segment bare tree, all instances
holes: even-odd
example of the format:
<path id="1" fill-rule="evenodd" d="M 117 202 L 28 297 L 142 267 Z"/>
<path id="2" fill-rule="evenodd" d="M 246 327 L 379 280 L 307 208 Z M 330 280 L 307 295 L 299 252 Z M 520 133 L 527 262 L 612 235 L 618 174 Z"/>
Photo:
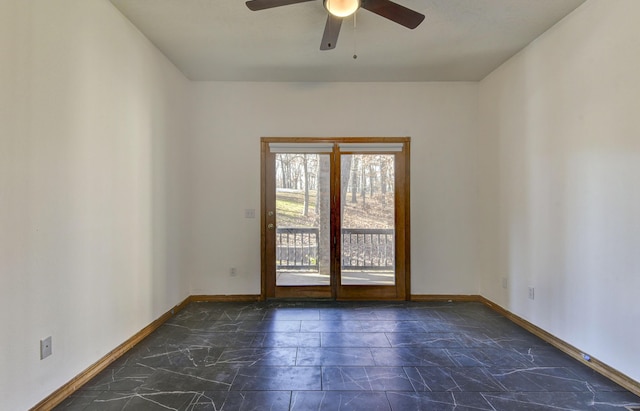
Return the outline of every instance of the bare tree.
<path id="1" fill-rule="evenodd" d="M 309 182 L 308 163 L 308 159 L 307 154 L 303 154 L 303 162 L 304 184 L 304 199 L 303 212 L 303 216 L 308 216 L 309 202 Z"/>
<path id="2" fill-rule="evenodd" d="M 351 167 L 353 155 L 341 155 L 341 162 L 341 195 L 340 200 L 341 198 L 340 212 L 341 220 L 344 213 L 344 209 L 346 201 L 346 195 L 350 177 L 351 175 Z"/>
<path id="3" fill-rule="evenodd" d="M 386 203 L 387 181 L 387 164 L 386 157 L 388 156 L 382 156 L 380 160 L 380 186 L 382 197 L 382 204 L 385 205 Z"/>
<path id="4" fill-rule="evenodd" d="M 375 191 L 375 181 L 376 169 L 374 163 L 374 159 L 370 157 L 369 164 L 369 183 L 371 198 L 373 198 Z"/>
<path id="5" fill-rule="evenodd" d="M 362 202 L 362 208 L 366 208 L 366 177 L 365 172 L 366 166 L 365 168 L 364 160 L 362 160 L 361 175 L 360 187 L 360 191 Z"/>
<path id="6" fill-rule="evenodd" d="M 354 156 L 352 164 L 351 177 L 351 203 L 357 203 L 358 176 L 358 170 L 359 156 Z"/>
<path id="7" fill-rule="evenodd" d="M 316 217 L 319 221 L 319 265 L 321 274 L 328 274 L 330 267 L 330 247 L 331 245 L 330 230 L 330 159 L 328 155 L 321 155 L 319 159 L 318 170 L 317 204 L 318 210 Z"/>

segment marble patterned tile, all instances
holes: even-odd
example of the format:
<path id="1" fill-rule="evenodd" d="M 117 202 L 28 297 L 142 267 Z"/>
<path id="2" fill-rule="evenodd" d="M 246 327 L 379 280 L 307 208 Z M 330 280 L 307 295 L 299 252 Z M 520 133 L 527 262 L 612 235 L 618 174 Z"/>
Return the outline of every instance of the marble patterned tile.
<path id="1" fill-rule="evenodd" d="M 397 333 L 391 332 L 386 334 L 392 347 L 419 347 L 442 348 L 461 348 L 466 347 L 464 339 L 462 335 L 458 333 L 446 332 L 431 332 L 427 333 L 421 332 L 407 332 Z"/>
<path id="2" fill-rule="evenodd" d="M 320 310 L 316 309 L 294 308 L 275 308 L 267 311 L 264 316 L 264 320 L 284 321 L 289 320 L 320 320 Z"/>
<path id="3" fill-rule="evenodd" d="M 155 371 L 153 368 L 141 366 L 126 366 L 115 368 L 108 368 L 100 373 L 94 378 L 82 387 L 85 390 L 97 390 L 101 391 L 110 390 L 132 390 L 136 389 L 142 385 L 152 376 Z"/>
<path id="4" fill-rule="evenodd" d="M 75 411 L 80 411 L 85 409 L 96 399 L 105 391 L 96 390 L 92 390 L 82 389 L 77 391 L 68 397 L 64 400 L 56 407 L 54 409 L 58 410 Z"/>
<path id="5" fill-rule="evenodd" d="M 529 333 L 522 333 L 519 332 L 515 333 L 504 334 L 503 336 L 496 336 L 488 338 L 475 338 L 468 334 L 464 336 L 469 339 L 469 345 L 476 346 L 481 346 L 485 345 L 496 346 L 501 348 L 524 347 L 526 348 L 531 347 L 551 347 L 549 344 Z"/>
<path id="6" fill-rule="evenodd" d="M 505 391 L 507 390 L 497 378 L 487 368 L 479 367 L 405 367 L 404 369 L 412 384 L 416 392 L 428 391 L 441 392 L 449 392 L 453 391 L 468 392 L 499 391 Z"/>
<path id="7" fill-rule="evenodd" d="M 344 391 L 297 391 L 292 393 L 291 411 L 307 411 L 311 410 L 318 411 L 392 411 L 385 392 L 366 392 L 358 391 L 354 392 Z"/>
<path id="8" fill-rule="evenodd" d="M 252 320 L 215 320 L 217 321 L 204 322 L 200 322 L 194 325 L 188 326 L 184 326 L 185 328 L 189 328 L 194 331 L 203 332 L 207 332 L 211 333 L 215 332 L 220 333 L 231 333 L 240 331 L 239 326 L 244 323 Z M 257 320 L 252 322 L 258 322 Z"/>
<path id="9" fill-rule="evenodd" d="M 422 333 L 432 333 L 453 332 L 462 333 L 458 326 L 442 320 L 438 319 L 431 319 L 429 320 L 420 320 L 421 325 L 423 329 Z"/>
<path id="10" fill-rule="evenodd" d="M 427 348 L 417 347 L 415 348 L 405 347 L 399 348 L 371 348 L 372 353 L 376 366 L 453 366 L 455 365 L 447 349 L 437 348 Z"/>
<path id="11" fill-rule="evenodd" d="M 224 349 L 220 348 L 201 347 L 196 345 L 167 345 L 160 349 L 137 351 L 128 356 L 125 364 L 129 366 L 143 366 L 155 368 L 161 367 L 166 368 L 207 367 L 216 363 Z"/>
<path id="12" fill-rule="evenodd" d="M 580 363 L 552 346 L 535 346 L 533 347 L 514 347 L 504 351 L 508 351 L 517 352 L 523 356 L 531 366 L 536 366 L 543 367 L 547 366 L 564 367 L 575 367 L 580 365 Z"/>
<path id="13" fill-rule="evenodd" d="M 238 373 L 231 387 L 231 391 L 258 391 L 263 390 L 267 391 L 280 390 L 298 391 L 305 390 L 319 391 L 322 387 L 321 374 L 321 367 L 259 367 L 244 367 L 238 369 Z"/>
<path id="14" fill-rule="evenodd" d="M 229 393 L 228 391 L 202 391 L 198 392 L 193 392 L 193 395 L 189 401 L 184 404 L 184 408 L 181 410 L 188 411 L 218 411 L 222 410 Z"/>
<path id="15" fill-rule="evenodd" d="M 267 301 L 248 303 L 192 303 L 59 405 L 55 410 L 223 410 L 364 410 L 368 411 L 453 410 L 626 410 L 631 406 L 640 407 L 640 398 L 563 353 L 480 303 L 417 302 Z"/>
<path id="16" fill-rule="evenodd" d="M 237 367 L 225 365 L 200 368 L 167 369 L 159 368 L 154 370 L 152 374 L 148 377 L 140 387 L 146 389 L 151 390 L 170 391 L 174 390 L 183 391 L 209 391 L 216 390 L 225 391 L 229 390 L 237 374 Z"/>
<path id="17" fill-rule="evenodd" d="M 592 391 L 604 392 L 613 391 L 627 391 L 626 389 L 593 370 L 585 365 L 575 361 L 574 366 L 566 368 L 577 377 L 576 378 L 585 382 Z"/>
<path id="18" fill-rule="evenodd" d="M 194 333 L 187 337 L 182 339 L 181 345 L 186 346 L 215 347 L 215 348 L 236 347 L 249 347 L 252 345 L 257 333 L 253 332 L 219 332 L 215 333 L 205 332 Z"/>
<path id="19" fill-rule="evenodd" d="M 349 333 L 321 333 L 321 346 L 324 347 L 392 347 L 385 333 L 357 333 L 351 332 Z"/>
<path id="20" fill-rule="evenodd" d="M 424 333 L 425 329 L 421 321 L 362 321 L 361 326 L 362 330 L 368 332 L 400 333 Z"/>
<path id="21" fill-rule="evenodd" d="M 375 309 L 366 306 L 359 308 L 351 308 L 347 309 L 336 308 L 324 309 L 319 311 L 320 316 L 319 320 L 328 321 L 355 321 L 374 320 L 378 320 Z"/>
<path id="22" fill-rule="evenodd" d="M 297 348 L 286 348 L 275 347 L 271 348 L 228 348 L 223 351 L 219 357 L 217 363 L 230 365 L 247 367 L 252 366 L 292 366 L 296 365 Z"/>
<path id="23" fill-rule="evenodd" d="M 570 369 L 563 367 L 530 367 L 532 368 L 508 369 L 490 369 L 489 371 L 493 376 L 497 380 L 504 386 L 506 391 L 533 392 L 546 392 L 557 391 L 570 392 L 591 391 L 587 381 L 577 376 Z"/>
<path id="24" fill-rule="evenodd" d="M 146 355 L 167 349 L 167 347 L 178 347 L 182 348 L 195 347 L 222 348 L 230 346 L 239 347 L 250 347 L 257 333 L 231 332 L 216 332 L 195 331 L 184 333 L 167 333 L 163 334 L 162 338 L 158 338 L 153 335 L 144 340 L 127 353 L 129 355 Z"/>
<path id="25" fill-rule="evenodd" d="M 433 411 L 496 411 L 484 397 L 481 393 L 473 392 L 388 392 L 387 395 L 392 410 L 409 411 L 422 411 L 426 410 Z"/>
<path id="26" fill-rule="evenodd" d="M 205 323 L 199 324 L 192 329 L 193 331 L 206 332 L 218 332 L 222 333 L 245 332 L 300 332 L 300 321 L 283 321 L 261 320 L 218 320 Z"/>
<path id="27" fill-rule="evenodd" d="M 300 332 L 358 332 L 371 331 L 369 330 L 362 330 L 362 321 L 346 320 L 345 321 L 339 320 L 320 320 L 316 321 L 310 320 L 302 320 Z"/>
<path id="28" fill-rule="evenodd" d="M 403 304 L 401 305 L 384 305 L 376 308 L 374 312 L 377 320 L 388 321 L 420 321 L 426 318 L 424 314 L 417 310 L 411 310 L 408 305 Z"/>
<path id="29" fill-rule="evenodd" d="M 262 411 L 266 410 L 275 411 L 286 411 L 290 409 L 291 392 L 287 391 L 245 391 L 215 392 L 200 392 L 182 409 L 185 411 Z"/>
<path id="30" fill-rule="evenodd" d="M 279 332 L 277 333 L 258 333 L 254 334 L 254 338 L 251 343 L 251 347 L 313 347 L 321 347 L 321 337 L 320 333 L 293 333 Z"/>
<path id="31" fill-rule="evenodd" d="M 324 391 L 413 391 L 413 387 L 402 367 L 323 367 L 322 372 L 322 386 Z"/>
<path id="32" fill-rule="evenodd" d="M 366 348 L 321 347 L 319 348 L 299 348 L 296 363 L 299 366 L 328 366 L 333 365 L 356 366 L 374 366 L 375 362 L 370 349 Z"/>
<path id="33" fill-rule="evenodd" d="M 105 391 L 101 395 L 84 410 L 88 411 L 148 411 L 164 409 L 167 410 L 177 410 L 184 409 L 186 404 L 193 398 L 194 393 L 189 392 L 169 391 L 165 392 L 159 391 L 132 392 L 128 391 Z"/>
<path id="34" fill-rule="evenodd" d="M 241 332 L 300 332 L 301 321 L 297 320 L 271 320 L 267 319 L 262 321 L 242 321 L 238 323 L 238 331 Z"/>
<path id="35" fill-rule="evenodd" d="M 245 309 L 238 309 L 234 310 L 226 310 L 214 316 L 212 316 L 212 320 L 224 321 L 225 320 L 233 321 L 244 320 L 260 321 L 264 319 L 267 313 L 267 310 Z"/>
<path id="36" fill-rule="evenodd" d="M 494 348 L 455 348 L 445 350 L 455 366 L 464 367 L 490 367 L 513 368 L 526 368 L 531 366 L 531 363 L 522 355 L 518 352 L 509 350 Z"/>
<path id="37" fill-rule="evenodd" d="M 483 393 L 483 397 L 490 403 L 495 410 L 530 410 L 535 411 L 560 410 L 573 411 L 577 410 L 586 411 L 590 410 L 605 411 L 628 411 L 629 407 L 640 406 L 640 399 L 632 394 L 628 393 L 570 392 L 496 392 L 492 393 Z"/>

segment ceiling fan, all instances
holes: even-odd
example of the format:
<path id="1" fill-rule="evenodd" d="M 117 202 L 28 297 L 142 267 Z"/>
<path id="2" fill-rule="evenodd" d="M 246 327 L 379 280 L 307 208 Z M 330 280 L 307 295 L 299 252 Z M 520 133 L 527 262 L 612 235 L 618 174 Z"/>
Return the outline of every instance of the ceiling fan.
<path id="1" fill-rule="evenodd" d="M 424 19 L 424 15 L 388 0 L 322 0 L 325 8 L 328 12 L 328 15 L 320 48 L 320 50 L 329 50 L 335 48 L 339 34 L 343 18 L 353 15 L 360 7 L 395 22 L 410 29 L 416 28 Z M 245 3 L 250 10 L 255 11 L 316 0 L 250 0 Z"/>

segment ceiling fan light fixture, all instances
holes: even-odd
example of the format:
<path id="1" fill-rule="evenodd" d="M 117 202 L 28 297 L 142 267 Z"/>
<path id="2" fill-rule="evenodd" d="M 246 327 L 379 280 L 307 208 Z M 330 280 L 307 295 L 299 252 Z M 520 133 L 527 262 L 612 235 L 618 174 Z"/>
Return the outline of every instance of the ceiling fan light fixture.
<path id="1" fill-rule="evenodd" d="M 329 13 L 337 17 L 343 18 L 351 15 L 357 11 L 360 7 L 360 0 L 324 0 L 323 2 L 324 6 Z"/>

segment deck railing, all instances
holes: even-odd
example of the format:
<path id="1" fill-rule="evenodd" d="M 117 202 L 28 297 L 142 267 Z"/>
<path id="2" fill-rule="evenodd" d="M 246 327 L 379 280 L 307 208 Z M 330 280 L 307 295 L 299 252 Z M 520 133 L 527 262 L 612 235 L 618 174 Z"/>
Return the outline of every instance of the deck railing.
<path id="1" fill-rule="evenodd" d="M 342 268 L 348 270 L 367 270 L 386 271 L 394 269 L 394 229 L 342 229 Z M 289 228 L 276 228 L 276 269 L 281 270 L 319 271 L 319 228 L 301 228 L 291 227 Z"/>
<path id="2" fill-rule="evenodd" d="M 318 257 L 319 243 L 318 244 L 319 230 L 316 228 L 277 228 L 276 233 L 276 269 L 319 271 Z"/>
<path id="3" fill-rule="evenodd" d="M 374 270 L 385 271 L 394 269 L 394 229 L 342 229 L 342 269 L 365 270 L 369 271 Z"/>

